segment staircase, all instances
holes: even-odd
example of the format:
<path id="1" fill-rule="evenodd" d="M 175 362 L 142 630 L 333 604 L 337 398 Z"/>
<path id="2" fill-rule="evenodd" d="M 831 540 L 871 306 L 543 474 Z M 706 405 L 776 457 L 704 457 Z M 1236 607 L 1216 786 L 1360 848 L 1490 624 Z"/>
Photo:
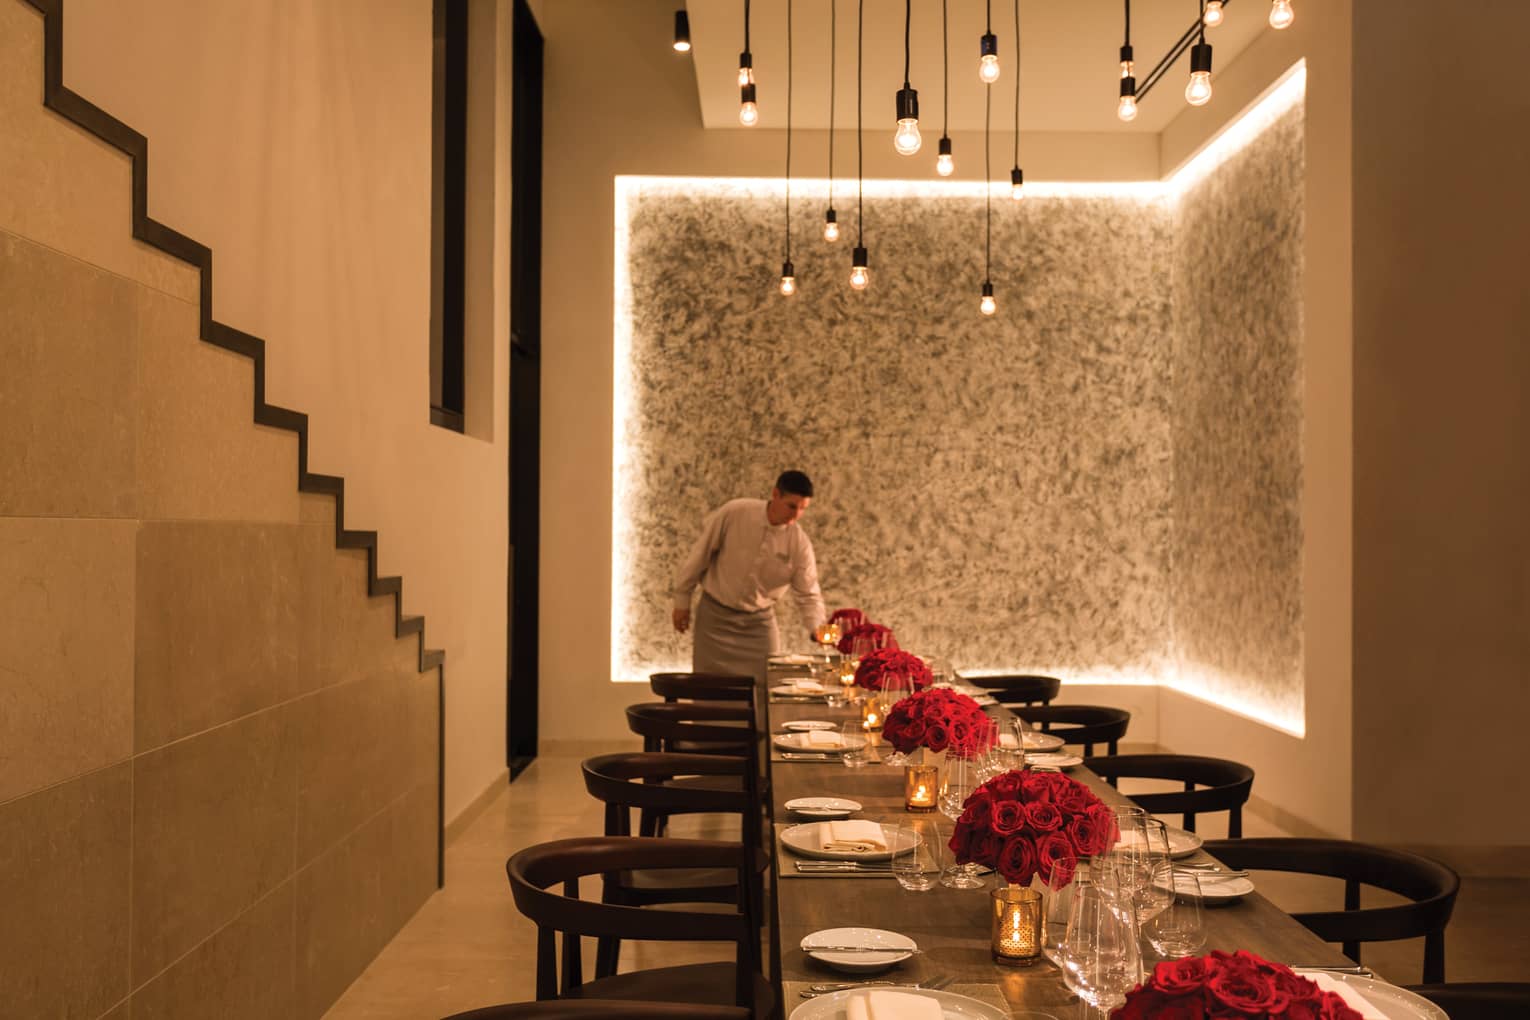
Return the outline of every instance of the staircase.
<path id="1" fill-rule="evenodd" d="M 211 250 L 147 215 L 147 139 L 62 86 L 62 3 L 0 0 L 0 650 L 0 961 L 0 1017 L 320 1017 L 441 881 L 442 652 L 425 648 L 423 617 L 402 615 L 402 579 L 377 576 L 377 533 L 345 528 L 345 480 L 308 471 L 308 417 L 265 401 L 265 343 L 213 318 Z"/>

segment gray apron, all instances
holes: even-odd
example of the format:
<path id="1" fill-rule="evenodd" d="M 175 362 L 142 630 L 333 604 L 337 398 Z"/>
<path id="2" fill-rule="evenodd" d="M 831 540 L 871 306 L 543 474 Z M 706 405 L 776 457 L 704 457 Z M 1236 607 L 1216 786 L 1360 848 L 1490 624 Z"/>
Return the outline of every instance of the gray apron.
<path id="1" fill-rule="evenodd" d="M 722 673 L 752 676 L 763 683 L 767 657 L 777 651 L 779 646 L 778 628 L 773 608 L 756 611 L 742 611 L 726 607 L 704 592 L 700 597 L 695 620 L 693 654 L 693 671 Z"/>

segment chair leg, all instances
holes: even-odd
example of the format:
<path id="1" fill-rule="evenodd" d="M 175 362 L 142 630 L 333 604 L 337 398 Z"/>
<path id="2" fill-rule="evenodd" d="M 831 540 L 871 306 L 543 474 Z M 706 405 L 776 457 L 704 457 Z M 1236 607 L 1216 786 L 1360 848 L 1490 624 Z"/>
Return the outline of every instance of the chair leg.
<path id="1" fill-rule="evenodd" d="M 597 979 L 613 976 L 617 973 L 621 943 L 617 937 L 603 936 L 597 939 L 595 967 L 595 975 Z"/>
<path id="2" fill-rule="evenodd" d="M 1423 969 L 1423 979 L 1425 984 L 1441 984 L 1445 982 L 1445 934 L 1444 929 L 1427 934 L 1425 939 Z"/>
<path id="3" fill-rule="evenodd" d="M 1242 839 L 1241 806 L 1235 806 L 1230 811 L 1228 835 L 1230 839 Z"/>

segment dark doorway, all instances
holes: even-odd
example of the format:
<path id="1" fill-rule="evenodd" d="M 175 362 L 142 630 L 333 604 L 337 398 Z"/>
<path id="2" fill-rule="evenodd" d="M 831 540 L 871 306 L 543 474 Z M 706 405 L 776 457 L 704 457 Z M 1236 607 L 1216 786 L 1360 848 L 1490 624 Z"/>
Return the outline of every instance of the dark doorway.
<path id="1" fill-rule="evenodd" d="M 513 70 L 511 299 L 510 518 L 509 624 L 507 714 L 507 763 L 512 780 L 536 758 L 538 745 L 539 627 L 540 365 L 543 37 L 525 0 L 515 0 L 513 30 Z"/>

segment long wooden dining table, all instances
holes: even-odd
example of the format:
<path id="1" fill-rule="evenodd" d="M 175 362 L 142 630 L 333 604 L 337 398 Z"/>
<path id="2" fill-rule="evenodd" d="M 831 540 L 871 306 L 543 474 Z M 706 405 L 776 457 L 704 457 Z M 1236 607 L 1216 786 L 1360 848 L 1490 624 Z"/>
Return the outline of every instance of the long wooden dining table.
<path id="1" fill-rule="evenodd" d="M 1012 1009 L 1041 1010 L 1062 1017 L 1077 1016 L 1079 1000 L 1063 983 L 1059 969 L 1044 958 L 1027 966 L 1003 965 L 992 960 L 989 943 L 990 896 L 986 890 L 958 890 L 939 886 L 923 892 L 904 890 L 891 875 L 804 875 L 795 871 L 796 856 L 781 846 L 779 834 L 785 826 L 799 822 L 784 805 L 801 796 L 834 796 L 852 799 L 863 806 L 853 816 L 893 824 L 905 816 L 902 768 L 875 763 L 850 769 L 840 761 L 786 760 L 774 746 L 767 756 L 773 830 L 769 929 L 774 940 L 784 1016 L 802 1001 L 800 992 L 812 983 L 877 979 L 916 983 L 948 978 L 948 989 Z M 1245 949 L 1266 958 L 1295 966 L 1343 967 L 1353 963 L 1257 892 L 1233 902 L 1204 909 L 1207 951 Z M 858 976 L 843 974 L 810 957 L 798 947 L 805 936 L 823 929 L 852 926 L 885 929 L 913 937 L 921 951 L 884 974 Z M 828 707 L 822 701 L 774 700 L 762 692 L 760 706 L 772 737 L 790 720 L 819 719 L 838 723 L 859 716 L 857 707 Z M 1128 799 L 1087 769 L 1075 766 L 1067 774 L 1089 785 L 1108 804 L 1126 804 Z M 802 669 L 772 665 L 767 674 L 767 689 Z M 1199 849 L 1186 863 L 1214 860 Z M 1010 714 L 999 705 L 985 710 L 999 719 Z M 949 835 L 949 820 L 937 815 L 942 834 Z M 1145 949 L 1145 968 L 1156 959 Z"/>

